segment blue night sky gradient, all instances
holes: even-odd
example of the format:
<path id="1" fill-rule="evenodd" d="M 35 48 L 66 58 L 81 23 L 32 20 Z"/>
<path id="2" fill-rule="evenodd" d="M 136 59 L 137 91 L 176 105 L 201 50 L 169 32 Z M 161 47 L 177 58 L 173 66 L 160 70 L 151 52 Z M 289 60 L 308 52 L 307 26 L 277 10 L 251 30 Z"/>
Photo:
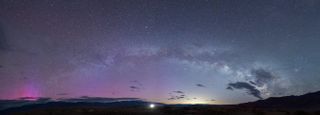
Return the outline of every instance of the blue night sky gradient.
<path id="1" fill-rule="evenodd" d="M 108 97 L 112 98 L 129 97 L 168 103 L 201 103 L 224 104 L 246 102 L 273 96 L 298 95 L 319 90 L 320 55 L 319 51 L 320 47 L 320 1 L 316 0 L 66 0 L 0 0 L 0 99 L 13 99 L 23 97 L 71 98 L 84 96 L 95 97 Z"/>

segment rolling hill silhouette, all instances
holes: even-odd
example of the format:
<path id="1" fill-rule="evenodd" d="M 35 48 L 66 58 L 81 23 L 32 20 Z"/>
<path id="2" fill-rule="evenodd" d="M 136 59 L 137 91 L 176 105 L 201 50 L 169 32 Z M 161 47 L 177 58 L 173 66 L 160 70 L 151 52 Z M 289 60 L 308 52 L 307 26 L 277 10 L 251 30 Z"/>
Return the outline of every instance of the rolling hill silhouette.
<path id="1" fill-rule="evenodd" d="M 246 107 L 265 108 L 280 108 L 299 109 L 320 109 L 320 91 L 317 92 L 309 93 L 303 95 L 297 96 L 292 96 L 276 97 L 272 97 L 264 100 L 260 100 L 255 102 L 252 102 L 240 104 L 238 105 L 242 107 Z"/>
<path id="2" fill-rule="evenodd" d="M 0 111 L 0 115 L 9 115 L 13 114 L 22 115 L 31 114 L 52 115 L 88 114 L 88 115 L 97 114 L 130 114 L 135 115 L 146 114 L 165 115 L 188 114 L 199 114 L 204 115 L 208 114 L 227 115 L 248 115 L 246 114 L 255 115 L 320 115 L 320 91 L 298 96 L 272 97 L 264 100 L 260 100 L 255 102 L 251 102 L 235 105 L 191 105 L 187 104 L 169 105 L 158 103 L 152 103 L 158 105 L 155 109 L 150 109 L 149 106 L 151 103 L 146 101 L 135 98 L 115 98 L 117 99 L 109 98 L 85 97 L 79 98 L 62 100 L 58 101 L 51 101 L 48 99 L 39 99 L 38 98 L 39 102 L 34 102 L 30 104 L 30 101 L 23 100 L 17 101 L 5 101 L 0 103 L 14 103 L 14 105 L 22 105 L 20 106 L 16 106 Z"/>

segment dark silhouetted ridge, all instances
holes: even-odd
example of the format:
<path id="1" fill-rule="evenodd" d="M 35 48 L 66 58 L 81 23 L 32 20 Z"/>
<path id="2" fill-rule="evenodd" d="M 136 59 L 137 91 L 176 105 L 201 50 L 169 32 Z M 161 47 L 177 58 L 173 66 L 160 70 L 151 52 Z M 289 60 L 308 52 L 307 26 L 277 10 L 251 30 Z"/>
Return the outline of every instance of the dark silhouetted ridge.
<path id="1" fill-rule="evenodd" d="M 307 109 L 320 109 L 320 91 L 316 92 L 310 93 L 304 95 L 296 96 L 275 97 L 272 97 L 264 100 L 260 100 L 255 102 L 251 102 L 242 104 L 239 104 L 239 106 L 246 107 L 266 108 L 289 108 L 296 109 L 294 108 Z"/>

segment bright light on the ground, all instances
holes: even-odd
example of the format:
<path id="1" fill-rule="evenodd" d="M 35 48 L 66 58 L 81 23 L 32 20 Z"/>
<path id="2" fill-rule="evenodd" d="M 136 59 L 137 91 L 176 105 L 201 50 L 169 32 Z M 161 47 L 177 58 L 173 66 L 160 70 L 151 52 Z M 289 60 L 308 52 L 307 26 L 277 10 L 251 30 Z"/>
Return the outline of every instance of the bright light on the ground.
<path id="1" fill-rule="evenodd" d="M 150 108 L 152 109 L 155 108 L 155 104 L 150 104 L 149 107 Z"/>

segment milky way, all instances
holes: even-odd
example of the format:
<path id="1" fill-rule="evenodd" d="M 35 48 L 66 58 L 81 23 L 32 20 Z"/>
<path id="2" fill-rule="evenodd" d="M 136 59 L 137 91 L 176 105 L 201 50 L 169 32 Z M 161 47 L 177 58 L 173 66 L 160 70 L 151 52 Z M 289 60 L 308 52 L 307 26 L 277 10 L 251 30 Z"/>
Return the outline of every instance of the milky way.
<path id="1" fill-rule="evenodd" d="M 84 96 L 91 97 L 124 98 L 138 98 L 153 101 L 169 103 L 206 103 L 221 104 L 247 102 L 274 96 L 297 95 L 319 90 L 320 55 L 319 51 L 320 47 L 320 1 L 313 0 L 191 0 L 37 0 L 0 0 L 0 99 L 13 99 L 25 97 L 71 98 Z"/>

